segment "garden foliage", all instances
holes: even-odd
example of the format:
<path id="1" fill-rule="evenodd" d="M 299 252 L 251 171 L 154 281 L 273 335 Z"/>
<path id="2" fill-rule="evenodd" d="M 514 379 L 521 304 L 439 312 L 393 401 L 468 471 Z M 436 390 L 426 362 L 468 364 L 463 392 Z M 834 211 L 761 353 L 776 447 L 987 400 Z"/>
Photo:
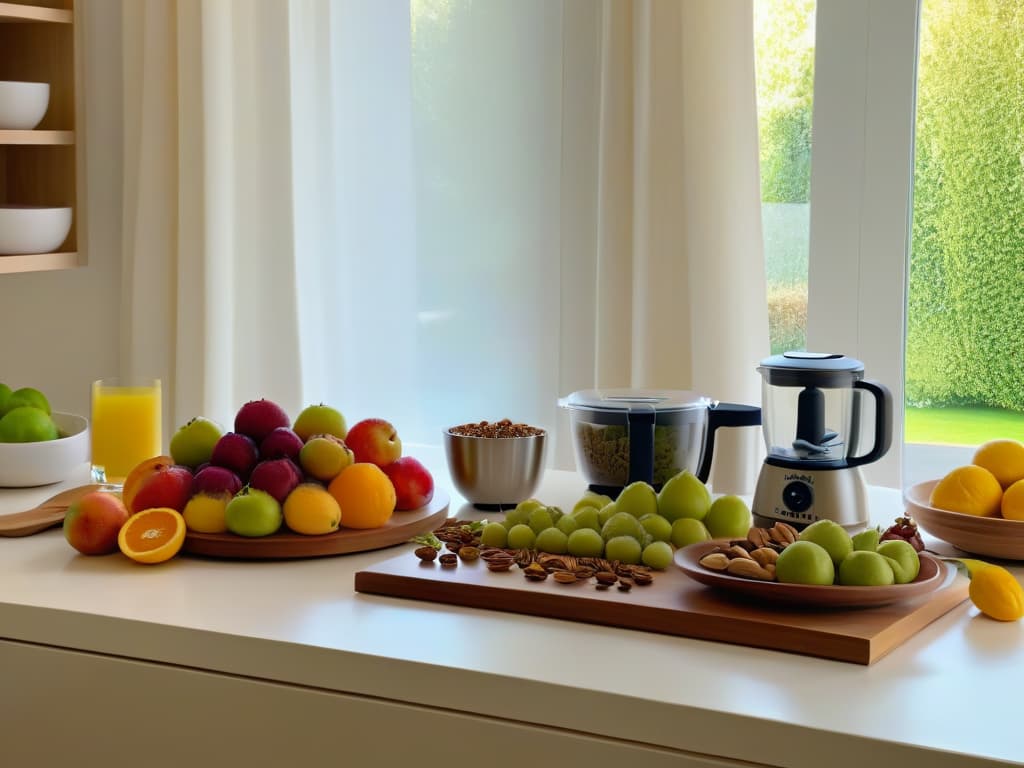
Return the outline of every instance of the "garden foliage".
<path id="1" fill-rule="evenodd" d="M 906 388 L 908 402 L 917 405 L 981 405 L 1024 410 L 1024 176 L 1024 5 L 1014 0 L 924 0 L 918 84 L 913 230 L 908 301 Z"/>

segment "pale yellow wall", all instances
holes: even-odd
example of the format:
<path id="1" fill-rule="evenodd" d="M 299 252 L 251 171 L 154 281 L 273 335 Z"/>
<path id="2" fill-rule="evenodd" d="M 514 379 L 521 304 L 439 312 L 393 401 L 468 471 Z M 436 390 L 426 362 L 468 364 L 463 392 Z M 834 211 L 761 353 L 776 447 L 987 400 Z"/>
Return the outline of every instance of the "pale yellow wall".
<path id="1" fill-rule="evenodd" d="M 120 301 L 121 75 L 120 69 L 121 35 L 117 0 L 87 0 L 81 4 L 82 30 L 89 43 L 83 47 L 86 103 L 85 146 L 88 167 L 86 195 L 88 267 L 73 270 L 18 274 L 0 274 L 0 380 L 13 387 L 35 386 L 47 393 L 55 410 L 88 413 L 90 382 L 98 377 L 117 375 Z"/>

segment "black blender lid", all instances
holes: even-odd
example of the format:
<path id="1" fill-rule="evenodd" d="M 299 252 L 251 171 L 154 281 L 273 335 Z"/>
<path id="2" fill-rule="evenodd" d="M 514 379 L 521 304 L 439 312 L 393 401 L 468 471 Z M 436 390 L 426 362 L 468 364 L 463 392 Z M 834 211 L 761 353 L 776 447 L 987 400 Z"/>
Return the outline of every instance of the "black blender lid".
<path id="1" fill-rule="evenodd" d="M 829 387 L 843 387 L 863 378 L 864 364 L 859 360 L 835 353 L 820 353 L 801 351 L 791 351 L 769 357 L 761 361 L 758 370 L 769 384 L 785 386 L 804 386 L 811 385 Z"/>

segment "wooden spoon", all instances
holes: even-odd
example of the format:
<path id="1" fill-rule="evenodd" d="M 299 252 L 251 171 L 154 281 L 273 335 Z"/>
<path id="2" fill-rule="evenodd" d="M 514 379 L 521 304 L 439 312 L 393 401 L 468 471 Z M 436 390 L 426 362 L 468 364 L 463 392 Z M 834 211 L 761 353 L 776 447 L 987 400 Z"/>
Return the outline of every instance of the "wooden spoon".
<path id="1" fill-rule="evenodd" d="M 51 497 L 32 509 L 22 512 L 6 515 L 0 515 L 0 536 L 13 537 L 27 536 L 52 527 L 62 522 L 70 505 L 91 492 L 99 490 L 115 491 L 120 490 L 120 486 L 105 484 L 90 484 L 65 490 Z"/>

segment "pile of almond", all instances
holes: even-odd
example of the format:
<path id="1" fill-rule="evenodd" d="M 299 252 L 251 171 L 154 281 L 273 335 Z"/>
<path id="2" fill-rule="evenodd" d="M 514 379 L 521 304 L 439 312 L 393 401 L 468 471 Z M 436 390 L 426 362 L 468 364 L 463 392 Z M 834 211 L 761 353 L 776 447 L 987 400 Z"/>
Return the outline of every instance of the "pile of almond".
<path id="1" fill-rule="evenodd" d="M 700 565 L 710 570 L 725 572 L 740 577 L 769 581 L 775 581 L 775 564 L 781 551 L 789 544 L 797 540 L 798 532 L 792 525 L 779 521 L 770 528 L 751 527 L 746 539 L 731 540 L 726 546 L 719 546 L 702 557 L 699 561 Z"/>

